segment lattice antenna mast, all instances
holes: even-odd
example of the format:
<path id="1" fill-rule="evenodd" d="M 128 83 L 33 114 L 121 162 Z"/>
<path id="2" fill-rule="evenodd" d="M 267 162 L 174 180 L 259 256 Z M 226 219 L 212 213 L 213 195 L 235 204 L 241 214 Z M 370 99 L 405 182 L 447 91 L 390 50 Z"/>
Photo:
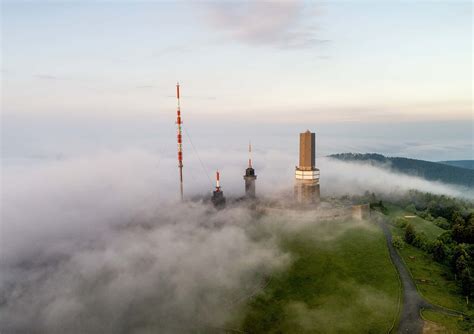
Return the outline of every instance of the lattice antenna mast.
<path id="1" fill-rule="evenodd" d="M 183 191 L 183 166 L 182 137 L 182 130 L 181 126 L 182 122 L 181 118 L 180 101 L 180 87 L 178 82 L 176 86 L 177 102 L 177 122 L 176 120 L 177 128 L 177 134 L 178 156 L 178 163 L 180 182 L 180 194 L 181 200 L 182 202 L 184 198 Z"/>
<path id="2" fill-rule="evenodd" d="M 248 167 L 251 168 L 252 168 L 252 148 L 251 143 L 249 140 L 248 153 L 249 151 Z"/>

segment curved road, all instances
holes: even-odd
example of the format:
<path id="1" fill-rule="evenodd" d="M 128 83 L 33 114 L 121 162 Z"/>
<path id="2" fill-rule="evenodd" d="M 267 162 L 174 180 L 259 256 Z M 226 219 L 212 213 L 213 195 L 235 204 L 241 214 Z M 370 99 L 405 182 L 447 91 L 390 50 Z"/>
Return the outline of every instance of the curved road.
<path id="1" fill-rule="evenodd" d="M 424 322 L 420 315 L 420 311 L 423 309 L 431 309 L 452 315 L 460 315 L 461 312 L 451 311 L 429 303 L 419 294 L 415 284 L 409 272 L 400 256 L 392 244 L 392 237 L 391 232 L 385 218 L 379 216 L 377 220 L 382 229 L 386 239 L 390 256 L 397 270 L 402 283 L 403 294 L 402 299 L 403 301 L 402 310 L 398 327 L 398 333 L 406 333 L 415 334 L 422 333 Z"/>

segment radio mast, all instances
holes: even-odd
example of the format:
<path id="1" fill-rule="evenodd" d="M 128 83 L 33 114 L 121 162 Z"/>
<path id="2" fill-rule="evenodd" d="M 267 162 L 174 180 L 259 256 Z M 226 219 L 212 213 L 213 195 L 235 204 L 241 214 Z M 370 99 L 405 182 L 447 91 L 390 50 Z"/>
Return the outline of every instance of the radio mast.
<path id="1" fill-rule="evenodd" d="M 182 202 L 184 198 L 183 191 L 183 164 L 182 159 L 183 161 L 182 144 L 182 132 L 181 123 L 182 125 L 180 106 L 180 87 L 178 82 L 176 86 L 177 102 L 177 122 L 176 120 L 177 128 L 177 135 L 178 157 L 178 163 L 180 182 L 180 196 Z"/>

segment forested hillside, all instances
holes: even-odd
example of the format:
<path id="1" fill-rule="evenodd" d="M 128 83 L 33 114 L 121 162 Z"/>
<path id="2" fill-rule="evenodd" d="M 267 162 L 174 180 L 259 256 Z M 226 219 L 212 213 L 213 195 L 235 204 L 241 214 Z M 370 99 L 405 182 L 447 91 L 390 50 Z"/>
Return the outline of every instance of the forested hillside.
<path id="1" fill-rule="evenodd" d="M 442 161 L 438 162 L 440 163 L 452 166 L 470 169 L 474 169 L 474 160 L 452 160 L 448 161 Z"/>
<path id="2" fill-rule="evenodd" d="M 454 184 L 469 187 L 474 187 L 474 170 L 449 165 L 441 163 L 398 157 L 386 157 L 380 154 L 370 153 L 363 154 L 355 153 L 342 153 L 330 155 L 329 157 L 345 161 L 364 161 L 376 165 L 386 165 L 395 171 L 407 174 L 421 177 L 428 180 Z"/>

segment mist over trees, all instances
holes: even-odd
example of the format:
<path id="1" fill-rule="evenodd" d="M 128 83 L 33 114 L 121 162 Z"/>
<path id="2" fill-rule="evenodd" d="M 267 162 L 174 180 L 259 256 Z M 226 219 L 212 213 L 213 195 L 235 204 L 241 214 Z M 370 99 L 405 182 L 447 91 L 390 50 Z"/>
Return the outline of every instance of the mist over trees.
<path id="1" fill-rule="evenodd" d="M 328 157 L 345 161 L 360 161 L 376 165 L 385 165 L 389 167 L 393 170 L 399 172 L 424 178 L 425 179 L 433 181 L 437 181 L 454 184 L 466 187 L 474 187 L 474 170 L 440 163 L 401 157 L 386 157 L 380 154 L 372 153 L 358 154 L 360 153 L 341 153 L 331 155 Z"/>

